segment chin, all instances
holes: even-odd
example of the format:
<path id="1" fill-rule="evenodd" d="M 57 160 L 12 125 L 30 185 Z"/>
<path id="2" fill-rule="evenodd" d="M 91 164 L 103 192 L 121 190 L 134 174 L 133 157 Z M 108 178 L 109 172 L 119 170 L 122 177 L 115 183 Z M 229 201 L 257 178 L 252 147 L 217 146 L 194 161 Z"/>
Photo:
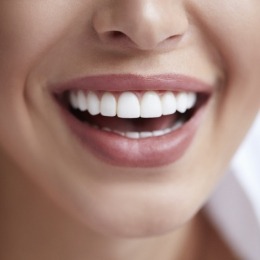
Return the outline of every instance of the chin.
<path id="1" fill-rule="evenodd" d="M 98 204 L 92 205 L 91 210 L 86 210 L 85 212 L 81 212 L 80 219 L 81 223 L 95 233 L 104 236 L 114 238 L 147 238 L 157 236 L 165 235 L 175 231 L 190 221 L 197 212 L 201 206 L 198 202 L 186 197 L 178 200 L 173 198 L 166 201 L 161 201 L 162 198 L 159 198 L 155 196 L 150 196 L 150 200 L 140 198 L 140 201 L 131 201 L 124 198 L 125 202 L 119 201 L 115 201 L 104 200 L 103 204 Z"/>

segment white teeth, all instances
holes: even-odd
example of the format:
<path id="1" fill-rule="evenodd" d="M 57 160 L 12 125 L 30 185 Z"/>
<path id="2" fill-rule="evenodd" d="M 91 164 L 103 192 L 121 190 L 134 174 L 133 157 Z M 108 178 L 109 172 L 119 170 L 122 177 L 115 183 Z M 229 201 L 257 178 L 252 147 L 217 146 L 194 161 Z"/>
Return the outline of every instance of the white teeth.
<path id="1" fill-rule="evenodd" d="M 127 138 L 134 139 L 142 139 L 152 137 L 157 137 L 162 136 L 177 130 L 177 129 L 181 127 L 184 123 L 183 121 L 177 121 L 171 128 L 167 128 L 162 130 L 157 130 L 150 132 L 147 131 L 143 132 L 123 132 L 118 130 L 114 130 L 107 127 L 104 127 L 100 128 L 100 127 L 96 125 L 92 125 L 93 128 L 101 130 L 107 132 L 111 133 L 111 132 Z"/>
<path id="2" fill-rule="evenodd" d="M 183 122 L 179 121 L 178 123 L 177 121 L 173 127 L 161 130 L 157 130 L 152 132 L 124 132 L 116 131 L 106 128 L 101 130 L 103 130 L 109 132 L 113 132 L 122 136 L 132 139 L 142 139 L 152 137 L 157 137 L 162 136 L 177 130 L 179 128 L 183 125 Z"/>
<path id="3" fill-rule="evenodd" d="M 96 115 L 100 113 L 100 102 L 97 96 L 94 92 L 89 92 L 87 97 L 88 109 L 89 113 L 92 115 Z"/>
<path id="4" fill-rule="evenodd" d="M 80 111 L 86 111 L 88 107 L 87 99 L 85 93 L 83 91 L 79 91 L 77 95 L 78 107 Z"/>
<path id="5" fill-rule="evenodd" d="M 140 137 L 140 133 L 138 132 L 127 132 L 126 131 L 125 136 L 132 139 L 139 139 Z"/>
<path id="6" fill-rule="evenodd" d="M 196 105 L 197 98 L 196 94 L 192 92 L 188 93 L 188 107 L 187 108 L 189 109 L 193 107 L 194 107 L 195 103 Z"/>
<path id="7" fill-rule="evenodd" d="M 162 108 L 161 101 L 159 95 L 155 92 L 151 91 L 147 91 L 143 96 L 141 102 L 141 117 L 144 118 L 153 118 L 160 117 L 162 114 Z"/>
<path id="8" fill-rule="evenodd" d="M 104 93 L 101 99 L 100 108 L 101 115 L 111 117 L 116 116 L 116 109 L 117 103 L 115 98 L 111 93 L 105 92 L 107 93 Z"/>
<path id="9" fill-rule="evenodd" d="M 113 132 L 119 135 L 124 136 L 125 136 L 125 132 L 123 132 L 116 130 L 112 130 Z"/>
<path id="10" fill-rule="evenodd" d="M 69 100 L 71 105 L 74 109 L 78 109 L 78 101 L 76 92 L 72 92 L 74 91 L 70 92 L 69 96 Z"/>
<path id="11" fill-rule="evenodd" d="M 162 95 L 161 99 L 162 109 L 162 113 L 163 115 L 167 115 L 174 114 L 175 113 L 177 108 L 177 104 L 176 99 L 173 93 L 171 92 L 166 92 L 166 93 Z"/>
<path id="12" fill-rule="evenodd" d="M 145 138 L 152 137 L 153 136 L 153 132 L 140 132 L 140 138 Z"/>
<path id="13" fill-rule="evenodd" d="M 117 116 L 121 118 L 139 118 L 140 116 L 140 105 L 139 101 L 137 97 L 134 93 L 130 92 L 124 92 L 119 96 L 117 108 Z"/>
<path id="14" fill-rule="evenodd" d="M 168 129 L 163 130 L 163 133 L 164 135 L 169 133 L 173 130 L 170 128 L 166 128 Z"/>
<path id="15" fill-rule="evenodd" d="M 157 137 L 160 136 L 164 135 L 164 130 L 157 130 L 152 132 L 153 136 Z"/>
<path id="16" fill-rule="evenodd" d="M 69 94 L 69 101 L 72 107 L 81 111 L 85 111 L 88 110 L 91 115 L 96 115 L 100 114 L 104 116 L 111 117 L 117 116 L 120 118 L 157 118 L 163 115 L 169 115 L 173 114 L 177 111 L 181 113 L 185 113 L 187 109 L 194 107 L 197 101 L 197 93 L 189 92 L 190 93 L 182 92 L 175 94 L 169 91 L 162 94 L 152 91 L 148 91 L 143 93 L 139 99 L 136 94 L 132 92 L 124 92 L 118 95 L 118 99 L 112 92 L 105 92 L 100 99 L 96 93 L 91 91 L 87 93 L 82 90 L 78 91 L 71 91 Z"/>
<path id="17" fill-rule="evenodd" d="M 177 111 L 181 113 L 185 113 L 188 107 L 188 97 L 186 93 L 182 92 L 182 93 L 177 94 L 176 98 L 177 102 Z"/>

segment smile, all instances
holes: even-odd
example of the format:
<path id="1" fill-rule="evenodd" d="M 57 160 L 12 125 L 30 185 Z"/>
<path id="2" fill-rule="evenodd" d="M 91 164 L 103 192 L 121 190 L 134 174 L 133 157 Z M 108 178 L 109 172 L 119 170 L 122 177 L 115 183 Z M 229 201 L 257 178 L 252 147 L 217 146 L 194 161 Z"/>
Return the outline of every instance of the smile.
<path id="1" fill-rule="evenodd" d="M 55 97 L 59 104 L 64 118 L 69 127 L 82 145 L 101 159 L 113 165 L 133 167 L 151 167 L 160 166 L 171 163 L 177 160 L 183 155 L 190 145 L 202 119 L 202 113 L 210 96 L 213 87 L 199 81 L 185 77 L 164 75 L 154 76 L 149 78 L 132 75 L 108 75 L 110 76 L 90 77 L 73 81 L 61 85 L 55 88 Z"/>
<path id="2" fill-rule="evenodd" d="M 116 93 L 107 92 L 103 93 L 87 92 L 80 90 L 78 91 L 68 91 L 69 103 L 73 113 L 77 118 L 83 122 L 90 122 L 97 127 L 105 131 L 112 132 L 128 138 L 135 138 L 133 139 L 145 138 L 155 136 L 161 136 L 175 130 L 184 123 L 186 114 L 184 113 L 196 105 L 196 93 L 191 92 L 189 93 L 182 92 L 175 94 L 172 92 L 165 92 L 161 93 L 153 91 L 147 91 L 143 93 L 126 92 Z M 168 126 L 163 128 L 160 124 L 157 130 L 155 125 L 156 120 L 154 120 L 154 127 L 151 126 L 152 118 L 162 118 L 160 117 L 176 114 L 173 118 L 168 117 Z M 95 122 L 95 118 L 90 116 L 100 115 L 104 117 L 114 118 L 110 119 L 103 119 L 104 123 L 96 118 L 96 125 Z M 177 113 L 185 114 L 185 116 L 181 117 L 176 115 Z M 137 129 L 147 128 L 146 132 Z M 119 120 L 121 119 L 137 119 L 135 120 Z M 150 126 L 150 132 L 149 127 L 145 127 L 148 123 Z M 164 117 L 164 121 L 166 121 L 166 117 Z M 150 118 L 150 120 L 143 120 L 146 119 Z"/>

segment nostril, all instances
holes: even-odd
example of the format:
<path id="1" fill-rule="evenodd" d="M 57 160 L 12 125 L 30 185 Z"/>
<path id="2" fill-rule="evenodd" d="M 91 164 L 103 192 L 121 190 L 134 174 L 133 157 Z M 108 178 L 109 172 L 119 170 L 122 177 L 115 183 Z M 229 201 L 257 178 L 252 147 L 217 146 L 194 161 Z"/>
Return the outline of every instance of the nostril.
<path id="1" fill-rule="evenodd" d="M 100 36 L 100 37 L 103 41 L 104 42 L 108 44 L 112 44 L 114 46 L 119 46 L 119 45 L 123 46 L 127 47 L 125 46 L 131 47 L 135 46 L 135 44 L 126 34 L 121 31 L 117 30 L 112 30 L 107 32 L 106 32 L 101 35 Z"/>
<path id="2" fill-rule="evenodd" d="M 113 38 L 118 39 L 119 38 L 123 38 L 127 36 L 122 32 L 120 31 L 113 31 L 111 32 L 110 33 L 110 37 Z"/>
<path id="3" fill-rule="evenodd" d="M 116 43 L 116 42 L 120 43 L 124 42 L 129 44 L 131 42 L 132 44 L 132 40 L 127 36 L 129 35 L 127 35 L 121 31 L 117 30 L 112 31 L 106 33 L 108 34 L 106 36 L 108 41 L 109 39 L 112 43 Z"/>

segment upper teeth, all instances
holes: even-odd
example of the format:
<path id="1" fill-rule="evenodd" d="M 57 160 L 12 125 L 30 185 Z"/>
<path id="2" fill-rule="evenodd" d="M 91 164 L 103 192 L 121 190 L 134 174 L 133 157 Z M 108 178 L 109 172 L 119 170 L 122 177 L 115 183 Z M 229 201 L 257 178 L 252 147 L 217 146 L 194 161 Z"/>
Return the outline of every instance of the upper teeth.
<path id="1" fill-rule="evenodd" d="M 87 91 L 78 90 L 69 92 L 69 100 L 72 107 L 81 111 L 87 111 L 92 115 L 96 115 L 100 114 L 104 116 L 111 117 L 117 116 L 121 118 L 155 118 L 160 116 L 173 114 L 177 111 L 181 113 L 185 113 L 187 109 L 194 107 L 197 99 L 196 93 L 192 92 L 184 92 L 174 93 L 169 91 L 162 93 L 151 91 L 147 91 L 138 96 L 133 92 L 128 91 L 118 94 L 109 92 L 105 92 L 101 95 L 92 91 Z"/>

